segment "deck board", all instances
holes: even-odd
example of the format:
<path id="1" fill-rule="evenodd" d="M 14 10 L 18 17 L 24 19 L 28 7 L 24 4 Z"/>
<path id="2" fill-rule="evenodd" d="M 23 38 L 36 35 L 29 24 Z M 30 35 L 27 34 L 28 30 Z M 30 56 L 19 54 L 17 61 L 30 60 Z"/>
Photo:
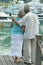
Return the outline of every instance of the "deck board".
<path id="1" fill-rule="evenodd" d="M 0 65 L 3 65 L 1 59 L 0 60 Z"/>
<path id="2" fill-rule="evenodd" d="M 9 56 L 4 56 L 6 57 L 4 58 L 6 61 L 7 65 L 12 65 L 12 61 L 11 63 L 8 57 Z"/>
<path id="3" fill-rule="evenodd" d="M 6 55 L 3 56 L 2 54 L 0 57 L 0 65 L 27 65 L 22 62 L 18 63 L 14 63 L 14 58 L 10 56 Z M 42 63 L 41 65 L 43 65 L 43 60 Z"/>
<path id="4" fill-rule="evenodd" d="M 13 57 L 9 56 L 8 56 L 10 61 L 12 64 L 12 65 L 16 65 L 18 64 L 14 63 L 14 61 Z"/>
<path id="5" fill-rule="evenodd" d="M 5 62 L 4 56 L 0 56 L 1 64 L 0 65 L 7 65 L 6 60 Z"/>

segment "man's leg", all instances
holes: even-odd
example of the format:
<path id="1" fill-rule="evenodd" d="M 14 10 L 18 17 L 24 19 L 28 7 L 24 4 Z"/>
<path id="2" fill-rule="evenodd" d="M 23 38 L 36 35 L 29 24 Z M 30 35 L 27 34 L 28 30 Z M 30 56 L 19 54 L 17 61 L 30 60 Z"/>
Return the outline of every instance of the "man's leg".
<path id="1" fill-rule="evenodd" d="M 25 63 L 27 63 L 29 65 L 31 64 L 31 45 L 30 40 L 26 39 L 24 41 L 24 48 L 23 55 L 25 59 Z"/>
<path id="2" fill-rule="evenodd" d="M 35 61 L 36 55 L 36 43 L 35 39 L 31 39 L 31 59 L 33 64 L 35 65 Z"/>

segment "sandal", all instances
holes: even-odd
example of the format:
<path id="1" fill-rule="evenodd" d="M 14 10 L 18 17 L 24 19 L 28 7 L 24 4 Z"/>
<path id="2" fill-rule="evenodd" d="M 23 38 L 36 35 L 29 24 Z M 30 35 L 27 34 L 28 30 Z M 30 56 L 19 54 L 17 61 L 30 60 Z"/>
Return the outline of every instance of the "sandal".
<path id="1" fill-rule="evenodd" d="M 17 63 L 22 61 L 22 59 L 20 58 L 18 58 L 14 61 Z"/>

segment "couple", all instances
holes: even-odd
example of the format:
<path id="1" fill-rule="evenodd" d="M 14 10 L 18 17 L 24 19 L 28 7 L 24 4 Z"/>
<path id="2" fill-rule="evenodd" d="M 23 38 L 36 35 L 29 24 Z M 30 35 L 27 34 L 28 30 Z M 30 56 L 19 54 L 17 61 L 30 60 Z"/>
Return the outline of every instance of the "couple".
<path id="1" fill-rule="evenodd" d="M 25 62 L 24 63 L 26 63 L 27 65 L 31 65 L 32 60 L 35 63 L 35 54 L 36 52 L 35 49 L 36 49 L 36 43 L 35 43 L 35 35 L 39 33 L 39 20 L 38 20 L 38 16 L 37 15 L 31 12 L 30 11 L 29 5 L 26 5 L 24 6 L 25 16 L 22 17 L 22 16 L 20 17 L 21 19 L 18 21 L 18 20 L 16 20 L 12 17 L 12 21 L 13 21 L 13 23 L 15 23 L 13 27 L 15 27 L 16 28 L 15 31 L 18 30 L 18 28 L 19 28 L 19 31 L 18 32 L 16 32 L 17 34 L 13 34 L 11 35 L 11 55 L 15 56 L 15 59 L 17 63 L 18 61 L 21 61 L 21 59 L 20 58 L 22 57 L 22 46 L 24 44 L 24 47 L 23 47 L 24 49 L 23 49 L 23 56 L 24 56 L 24 60 Z M 21 33 L 22 30 L 24 30 L 24 27 L 25 27 L 25 32 L 24 33 L 23 32 Z M 14 28 L 12 33 L 14 32 Z M 15 26 L 15 24 L 16 24 L 17 26 Z M 19 28 L 19 26 L 21 27 Z M 20 29 L 20 28 L 22 28 Z M 18 26 L 18 27 L 17 26 Z M 17 28 L 16 27 L 17 27 Z M 18 35 L 17 35 L 18 34 Z"/>

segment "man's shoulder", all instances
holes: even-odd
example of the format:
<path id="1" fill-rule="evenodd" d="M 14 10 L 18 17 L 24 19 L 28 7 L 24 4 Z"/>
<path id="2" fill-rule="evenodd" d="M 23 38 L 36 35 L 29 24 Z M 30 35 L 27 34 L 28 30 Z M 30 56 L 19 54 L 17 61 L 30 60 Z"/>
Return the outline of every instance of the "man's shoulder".
<path id="1" fill-rule="evenodd" d="M 38 18 L 38 15 L 36 14 L 33 15 Z"/>
<path id="2" fill-rule="evenodd" d="M 28 12 L 25 16 L 29 16 L 31 13 L 32 12 Z"/>

